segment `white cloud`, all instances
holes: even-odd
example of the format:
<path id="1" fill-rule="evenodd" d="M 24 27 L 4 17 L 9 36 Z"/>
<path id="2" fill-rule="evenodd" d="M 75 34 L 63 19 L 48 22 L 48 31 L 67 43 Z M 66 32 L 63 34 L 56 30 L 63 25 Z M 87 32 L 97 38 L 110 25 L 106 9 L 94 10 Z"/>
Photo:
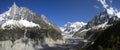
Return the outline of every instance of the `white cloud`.
<path id="1" fill-rule="evenodd" d="M 106 2 L 106 0 L 97 0 L 104 6 L 102 7 L 107 8 L 109 6 Z"/>
<path id="2" fill-rule="evenodd" d="M 98 0 L 98 2 L 99 2 L 104 6 L 102 7 L 106 9 L 108 14 L 110 15 L 114 15 L 120 18 L 120 11 L 117 10 L 117 9 L 110 6 L 106 3 L 106 0 Z M 113 1 L 113 0 L 109 0 L 111 4 Z"/>

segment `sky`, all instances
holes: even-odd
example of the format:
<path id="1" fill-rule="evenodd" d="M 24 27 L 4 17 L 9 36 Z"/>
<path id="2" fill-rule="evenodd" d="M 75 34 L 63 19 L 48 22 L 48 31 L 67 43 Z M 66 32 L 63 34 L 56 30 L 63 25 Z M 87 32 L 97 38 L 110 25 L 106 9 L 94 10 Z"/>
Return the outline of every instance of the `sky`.
<path id="1" fill-rule="evenodd" d="M 68 23 L 69 22 L 78 22 L 76 21 L 82 22 L 86 22 L 86 23 L 92 19 L 93 17 L 101 12 L 102 12 L 106 9 L 110 9 L 109 8 L 105 8 L 105 6 L 103 5 L 106 5 L 101 3 L 104 2 L 104 0 L 99 1 L 101 0 L 0 0 L 0 14 L 8 10 L 9 8 L 10 7 L 11 7 L 14 2 L 20 7 L 26 7 L 33 11 L 34 12 L 38 13 L 39 14 L 43 14 L 52 22 L 61 27 L 65 25 L 64 24 Z M 110 6 L 108 7 L 114 7 L 116 9 L 120 10 L 119 7 L 120 9 L 120 0 L 105 0 L 106 3 Z"/>

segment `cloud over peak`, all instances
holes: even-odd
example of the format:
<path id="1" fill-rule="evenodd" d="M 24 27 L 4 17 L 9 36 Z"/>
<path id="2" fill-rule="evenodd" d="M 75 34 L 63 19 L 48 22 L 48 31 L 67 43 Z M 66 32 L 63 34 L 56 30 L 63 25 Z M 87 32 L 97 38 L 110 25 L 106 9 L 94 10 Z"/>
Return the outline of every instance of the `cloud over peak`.
<path id="1" fill-rule="evenodd" d="M 102 7 L 107 8 L 109 6 L 106 2 L 106 0 L 98 0 L 98 2 L 99 2 L 104 6 Z"/>
<path id="2" fill-rule="evenodd" d="M 120 11 L 118 10 L 116 9 L 118 8 L 114 8 L 112 7 L 108 4 L 107 4 L 106 0 L 98 0 L 98 3 L 99 1 L 102 5 L 104 9 L 106 9 L 108 14 L 110 15 L 114 15 L 120 18 Z M 112 1 L 114 0 L 109 0 L 110 3 L 114 2 Z"/>

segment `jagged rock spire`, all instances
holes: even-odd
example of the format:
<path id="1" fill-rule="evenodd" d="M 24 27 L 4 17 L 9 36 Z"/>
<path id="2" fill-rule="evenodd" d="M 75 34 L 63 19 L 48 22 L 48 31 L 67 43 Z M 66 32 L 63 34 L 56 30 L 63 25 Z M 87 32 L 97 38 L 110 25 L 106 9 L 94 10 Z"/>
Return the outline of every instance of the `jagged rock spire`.
<path id="1" fill-rule="evenodd" d="M 16 11 L 18 11 L 19 7 L 17 6 L 15 2 L 14 2 L 12 6 L 9 11 L 12 13 L 10 14 L 16 14 Z"/>
<path id="2" fill-rule="evenodd" d="M 15 2 L 14 2 L 12 6 L 12 8 L 15 8 L 13 9 L 17 8 L 18 8 L 18 7 Z"/>
<path id="3" fill-rule="evenodd" d="M 16 3 L 14 1 L 13 6 L 13 7 L 17 7 Z"/>

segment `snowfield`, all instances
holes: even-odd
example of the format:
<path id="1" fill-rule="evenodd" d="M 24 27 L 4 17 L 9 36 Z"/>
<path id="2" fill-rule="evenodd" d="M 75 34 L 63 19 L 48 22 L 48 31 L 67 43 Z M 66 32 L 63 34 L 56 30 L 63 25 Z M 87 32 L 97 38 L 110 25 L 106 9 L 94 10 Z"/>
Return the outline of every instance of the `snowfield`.
<path id="1" fill-rule="evenodd" d="M 20 27 L 18 28 L 27 27 L 40 27 L 39 24 L 36 24 L 31 21 L 32 22 L 30 22 L 26 20 L 23 19 L 19 20 L 10 20 L 6 21 L 3 25 L 2 23 L 2 28 L 5 29 L 5 26 L 10 26 L 10 28 L 13 28 L 15 26 Z"/>

